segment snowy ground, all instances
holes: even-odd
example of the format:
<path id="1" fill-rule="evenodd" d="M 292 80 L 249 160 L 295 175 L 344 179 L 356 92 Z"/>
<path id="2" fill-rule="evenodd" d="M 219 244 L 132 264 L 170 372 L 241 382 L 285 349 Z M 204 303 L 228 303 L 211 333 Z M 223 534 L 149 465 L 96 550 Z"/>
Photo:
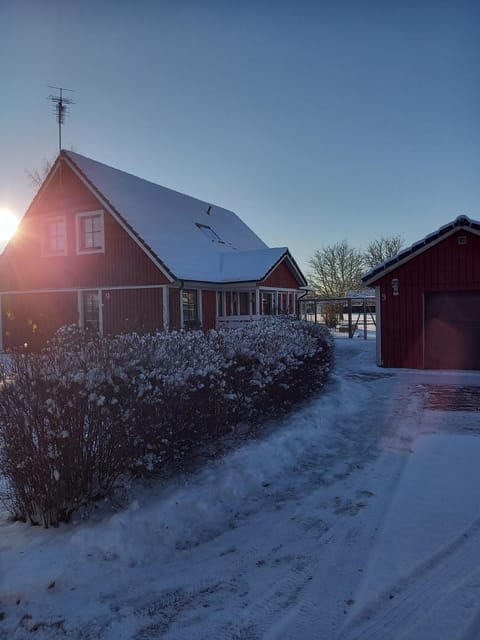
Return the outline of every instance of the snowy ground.
<path id="1" fill-rule="evenodd" d="M 480 373 L 404 371 L 376 368 L 374 341 L 338 339 L 336 369 L 326 392 L 278 423 L 274 430 L 194 474 L 150 488 L 138 488 L 128 508 L 112 516 L 47 531 L 8 521 L 5 514 L 0 513 L 0 638 L 144 640 L 150 639 L 311 640 L 474 640 L 480 638 L 480 510 L 477 491 L 480 484 Z"/>

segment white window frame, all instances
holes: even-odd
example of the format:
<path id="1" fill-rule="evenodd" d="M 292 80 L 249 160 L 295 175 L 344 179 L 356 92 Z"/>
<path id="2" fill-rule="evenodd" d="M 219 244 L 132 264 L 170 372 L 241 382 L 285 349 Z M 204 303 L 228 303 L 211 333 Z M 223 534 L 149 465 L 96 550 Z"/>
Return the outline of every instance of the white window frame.
<path id="1" fill-rule="evenodd" d="M 180 319 L 181 327 L 185 329 L 185 323 L 190 321 L 186 321 L 184 315 L 183 292 L 194 292 L 196 296 L 196 304 L 197 318 L 192 321 L 195 322 L 199 322 L 201 327 L 203 320 L 202 289 L 186 287 L 182 289 L 180 295 Z"/>
<path id="2" fill-rule="evenodd" d="M 86 317 L 85 298 L 85 294 L 92 293 L 97 295 L 98 305 L 98 331 L 100 335 L 103 335 L 103 291 L 99 289 L 86 289 L 77 291 L 77 303 L 79 323 L 80 328 L 84 330 L 86 329 Z"/>
<path id="3" fill-rule="evenodd" d="M 77 213 L 75 217 L 76 223 L 76 250 L 78 255 L 82 255 L 98 253 L 105 253 L 105 247 L 104 220 L 104 214 L 103 210 L 96 210 L 92 211 L 86 211 Z M 101 237 L 101 243 L 99 247 L 86 248 L 82 247 L 82 235 L 83 231 L 82 226 L 82 220 L 85 218 L 91 218 L 93 217 L 99 217 L 101 222 L 101 227 L 100 231 Z"/>
<path id="4" fill-rule="evenodd" d="M 41 251 L 42 257 L 49 257 L 66 256 L 68 244 L 67 239 L 67 225 L 66 216 L 63 215 L 47 216 L 42 222 L 41 239 L 42 244 Z M 64 249 L 60 251 L 52 251 L 50 248 L 50 242 L 49 225 L 53 223 L 57 223 L 62 222 L 64 226 Z"/>

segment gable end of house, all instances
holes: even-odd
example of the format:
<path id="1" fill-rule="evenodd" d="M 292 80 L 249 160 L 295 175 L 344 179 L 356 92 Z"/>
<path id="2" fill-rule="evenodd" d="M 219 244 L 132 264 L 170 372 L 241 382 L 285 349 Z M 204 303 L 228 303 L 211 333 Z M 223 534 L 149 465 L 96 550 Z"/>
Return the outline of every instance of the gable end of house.
<path id="1" fill-rule="evenodd" d="M 59 160 L 64 161 L 84 184 L 111 214 L 130 237 L 145 253 L 148 257 L 162 272 L 169 281 L 173 282 L 177 280 L 176 276 L 170 270 L 161 260 L 143 238 L 132 227 L 121 213 L 113 205 L 104 194 L 101 193 L 95 184 L 94 185 L 77 164 L 62 150 Z"/>

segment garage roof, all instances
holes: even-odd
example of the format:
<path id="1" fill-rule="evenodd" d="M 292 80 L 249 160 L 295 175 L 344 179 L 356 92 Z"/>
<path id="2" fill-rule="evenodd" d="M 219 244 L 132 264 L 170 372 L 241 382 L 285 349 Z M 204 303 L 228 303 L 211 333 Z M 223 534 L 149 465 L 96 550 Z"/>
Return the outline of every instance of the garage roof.
<path id="1" fill-rule="evenodd" d="M 380 264 L 364 275 L 362 277 L 362 281 L 365 285 L 369 286 L 373 284 L 379 279 L 394 269 L 408 261 L 450 235 L 461 229 L 468 230 L 480 235 L 480 222 L 471 219 L 465 215 L 459 215 L 456 219 L 418 241 L 407 248 L 402 250 L 395 256 Z"/>

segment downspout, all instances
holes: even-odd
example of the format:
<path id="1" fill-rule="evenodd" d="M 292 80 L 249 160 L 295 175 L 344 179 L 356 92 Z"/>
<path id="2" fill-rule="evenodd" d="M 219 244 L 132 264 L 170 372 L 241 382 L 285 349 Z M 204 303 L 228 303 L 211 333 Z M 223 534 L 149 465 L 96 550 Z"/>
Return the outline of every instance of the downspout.
<path id="1" fill-rule="evenodd" d="M 309 290 L 307 288 L 301 296 L 297 297 L 296 304 L 296 305 L 297 313 L 296 311 L 297 320 L 300 319 L 300 300 L 301 300 L 308 294 Z"/>

